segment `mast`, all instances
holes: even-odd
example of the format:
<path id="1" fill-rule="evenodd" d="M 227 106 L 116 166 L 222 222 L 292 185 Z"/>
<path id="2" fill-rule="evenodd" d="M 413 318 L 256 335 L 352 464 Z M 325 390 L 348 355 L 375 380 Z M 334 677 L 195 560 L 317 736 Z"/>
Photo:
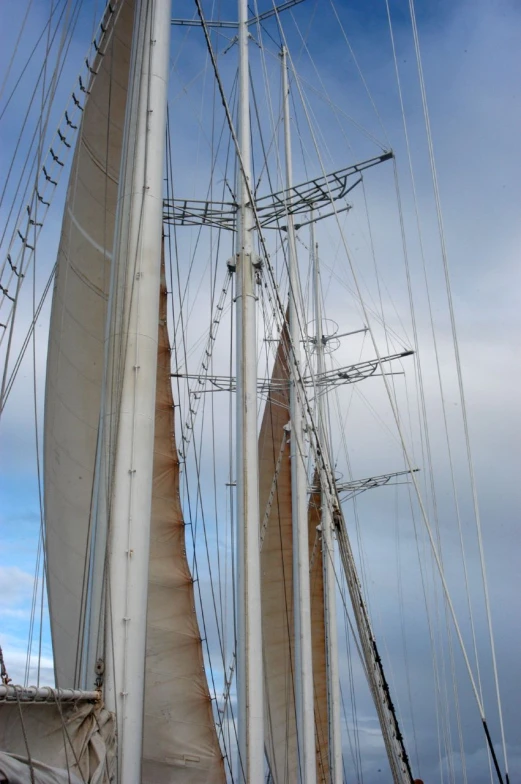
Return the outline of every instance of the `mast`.
<path id="1" fill-rule="evenodd" d="M 295 699 L 300 781 L 310 784 L 316 781 L 316 766 L 312 651 L 308 529 L 307 478 L 304 456 L 304 440 L 302 407 L 299 394 L 300 382 L 299 371 L 301 334 L 298 313 L 298 272 L 296 246 L 293 217 L 288 211 L 288 243 L 289 287 L 289 323 L 292 351 L 290 358 L 291 469 L 293 552 L 295 644 Z M 288 193 L 292 186 L 292 167 L 287 60 L 287 48 L 282 46 L 282 77 L 286 178 L 286 188 Z"/>
<path id="2" fill-rule="evenodd" d="M 161 254 L 162 194 L 170 36 L 170 0 L 136 1 L 128 102 L 125 120 L 125 140 L 121 169 L 113 262 L 115 266 L 115 294 L 110 338 L 114 346 L 111 359 L 112 384 L 108 428 L 115 436 L 109 439 L 109 484 L 111 476 L 107 602 L 107 621 L 105 698 L 107 706 L 116 713 L 118 736 L 118 781 L 128 784 L 139 784 L 141 780 L 148 571 L 152 484 Z"/>
<path id="3" fill-rule="evenodd" d="M 336 612 L 334 562 L 332 500 L 328 491 L 331 468 L 329 460 L 329 444 L 323 400 L 323 391 L 316 389 L 316 400 L 318 431 L 318 438 L 321 451 L 320 478 L 322 544 L 324 583 L 327 681 L 328 703 L 328 718 L 330 777 L 331 784 L 342 784 L 342 756 L 340 714 L 340 690 L 338 656 L 338 642 Z M 316 328 L 317 377 L 321 377 L 325 370 L 324 353 L 324 338 L 322 328 L 321 294 L 318 247 L 315 243 L 313 215 L 311 215 L 310 232 L 310 245 L 313 259 L 314 301 Z"/>
<path id="4" fill-rule="evenodd" d="M 248 12 L 247 0 L 238 0 L 239 94 L 239 110 L 238 135 L 240 158 L 238 169 L 238 195 L 239 201 L 237 243 L 237 316 L 236 321 L 237 363 L 237 531 L 238 553 L 238 626 L 237 676 L 239 740 L 239 767 L 241 779 L 250 784 L 262 784 L 264 777 L 263 659 L 262 654 L 260 556 L 259 483 L 257 429 L 256 305 L 253 248 L 254 213 L 251 201 L 251 153 L 249 91 Z"/>

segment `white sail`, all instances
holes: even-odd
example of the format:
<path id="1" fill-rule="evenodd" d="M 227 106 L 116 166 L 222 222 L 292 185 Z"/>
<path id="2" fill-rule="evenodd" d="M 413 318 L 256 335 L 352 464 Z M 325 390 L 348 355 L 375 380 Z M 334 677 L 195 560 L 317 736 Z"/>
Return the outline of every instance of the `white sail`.
<path id="1" fill-rule="evenodd" d="M 104 56 L 100 60 L 84 110 L 83 123 L 72 169 L 61 238 L 51 320 L 45 412 L 45 482 L 47 557 L 51 619 L 57 684 L 69 686 L 78 682 L 78 658 L 85 597 L 85 586 L 103 374 L 104 346 L 114 230 L 133 27 L 133 2 L 127 0 L 122 6 Z M 179 497 L 179 463 L 175 447 L 169 347 L 166 320 L 166 296 L 163 292 L 159 330 L 159 350 L 146 658 L 146 693 L 143 761 L 143 782 L 166 782 L 171 780 L 193 782 L 225 782 L 224 769 L 213 717 L 194 603 L 193 584 L 185 553 L 184 526 Z"/>
<path id="2" fill-rule="evenodd" d="M 148 594 L 144 738 L 142 784 L 165 784 L 175 780 L 176 784 L 218 784 L 225 781 L 224 765 L 216 733 L 203 659 L 200 634 L 195 611 L 194 587 L 186 556 L 184 523 L 179 494 L 179 460 L 176 449 L 174 429 L 174 408 L 171 384 L 170 347 L 168 338 L 166 285 L 161 287 L 154 452 L 154 465 Z"/>
<path id="3" fill-rule="evenodd" d="M 98 73 L 93 79 L 83 113 L 83 120 L 73 163 L 64 213 L 51 315 L 45 400 L 44 475 L 48 588 L 56 679 L 58 686 L 78 685 L 78 658 L 86 572 L 89 526 L 91 511 L 102 383 L 105 328 L 124 120 L 126 103 L 133 22 L 133 1 L 127 0 L 116 11 L 101 47 L 105 54 L 96 61 L 94 68 Z"/>
<path id="4" fill-rule="evenodd" d="M 294 668 L 294 630 L 291 477 L 289 432 L 285 429 L 289 421 L 289 372 L 287 358 L 290 349 L 286 326 L 281 337 L 272 374 L 272 386 L 263 416 L 259 439 L 260 488 L 262 603 L 266 703 L 265 724 L 266 750 L 274 782 L 292 782 L 298 780 L 298 765 L 293 672 Z M 315 500 L 312 496 L 309 512 L 310 559 L 316 546 L 311 575 L 311 599 L 315 712 L 315 731 L 317 754 L 317 782 L 328 782 L 327 700 L 322 559 L 320 543 L 315 541 L 319 515 Z"/>

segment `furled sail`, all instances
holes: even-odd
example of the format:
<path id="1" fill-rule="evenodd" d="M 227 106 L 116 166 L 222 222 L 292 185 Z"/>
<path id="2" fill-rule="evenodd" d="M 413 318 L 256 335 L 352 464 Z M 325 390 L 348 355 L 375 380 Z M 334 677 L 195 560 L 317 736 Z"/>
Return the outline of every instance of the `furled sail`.
<path id="1" fill-rule="evenodd" d="M 265 743 L 272 776 L 276 784 L 298 781 L 298 766 L 293 669 L 294 665 L 294 634 L 291 478 L 289 432 L 289 369 L 288 364 L 289 336 L 285 325 L 279 344 L 272 373 L 270 390 L 263 417 L 259 439 L 262 607 L 265 679 Z M 313 560 L 311 575 L 311 598 L 317 763 L 317 782 L 328 782 L 327 701 L 322 560 L 320 542 L 315 540 L 320 516 L 316 498 L 312 496 L 309 509 L 309 530 L 310 556 Z"/>
<path id="2" fill-rule="evenodd" d="M 309 502 L 308 515 L 309 548 L 310 556 L 310 584 L 312 639 L 312 647 L 314 682 L 314 701 L 317 768 L 317 780 L 320 784 L 329 782 L 329 726 L 327 708 L 327 680 L 325 638 L 325 606 L 323 556 L 320 533 L 318 528 L 321 523 L 321 495 L 319 490 L 311 493 Z M 318 485 L 318 472 L 316 472 L 315 479 Z"/>
<path id="3" fill-rule="evenodd" d="M 44 453 L 44 479 L 48 586 L 56 681 L 61 686 L 79 685 L 78 660 L 93 487 L 104 359 L 104 342 L 119 175 L 127 94 L 133 22 L 133 0 L 116 3 L 100 47 L 101 53 L 92 68 L 98 73 L 93 77 L 83 111 L 83 119 L 73 162 L 61 233 L 50 326 L 45 404 Z"/>
<path id="4" fill-rule="evenodd" d="M 169 782 L 197 784 L 219 784 L 225 781 L 224 765 L 215 727 L 210 696 L 205 673 L 200 634 L 196 617 L 193 582 L 186 557 L 184 524 L 179 495 L 179 465 L 174 432 L 174 407 L 171 384 L 170 349 L 167 324 L 167 299 L 166 286 L 163 279 L 160 297 L 160 319 L 159 326 L 152 507 L 148 596 L 143 767 L 142 784 L 165 784 Z"/>
<path id="5" fill-rule="evenodd" d="M 100 705 L 87 702 L 60 705 L 50 694 L 48 701 L 28 703 L 21 698 L 0 704 L 0 781 L 14 782 L 37 782 L 41 784 L 79 784 L 83 782 L 106 784 L 113 780 L 115 765 L 115 723 L 113 715 Z"/>

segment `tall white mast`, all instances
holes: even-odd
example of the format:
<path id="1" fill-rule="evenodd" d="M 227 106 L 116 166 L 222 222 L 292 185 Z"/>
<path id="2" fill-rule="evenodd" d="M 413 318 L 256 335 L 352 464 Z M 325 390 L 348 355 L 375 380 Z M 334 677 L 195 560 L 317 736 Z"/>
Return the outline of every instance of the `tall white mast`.
<path id="1" fill-rule="evenodd" d="M 323 396 L 324 392 L 318 387 L 316 391 L 316 407 L 318 427 L 318 435 L 322 458 L 320 469 L 321 518 L 324 585 L 328 713 L 328 727 L 330 778 L 331 784 L 343 784 L 340 713 L 340 689 L 338 659 L 338 643 L 335 592 L 332 499 L 329 491 L 331 472 L 328 432 Z M 325 372 L 324 351 L 324 338 L 322 324 L 321 294 L 318 247 L 315 243 L 314 223 L 311 219 L 310 230 L 310 243 L 313 262 L 314 296 L 316 330 L 317 378 Z"/>
<path id="2" fill-rule="evenodd" d="M 292 348 L 292 355 L 289 360 L 290 368 L 291 461 L 292 519 L 293 541 L 293 581 L 295 637 L 295 693 L 300 781 L 306 784 L 313 784 L 316 780 L 315 732 L 312 657 L 311 612 L 309 566 L 307 475 L 304 456 L 304 442 L 302 400 L 299 391 L 301 387 L 299 375 L 301 334 L 298 311 L 299 279 L 294 224 L 292 214 L 287 215 L 289 281 L 290 285 L 289 312 L 289 325 Z M 287 59 L 287 50 L 284 46 L 281 52 L 286 175 L 286 187 L 288 191 L 292 186 L 292 166 Z"/>
<path id="3" fill-rule="evenodd" d="M 249 40 L 247 0 L 238 0 L 239 94 L 239 112 L 238 137 L 241 161 L 238 174 L 238 194 L 239 200 L 237 246 L 237 312 L 236 323 L 237 356 L 237 525 L 238 547 L 238 631 L 237 672 L 240 780 L 252 784 L 262 784 L 264 780 L 263 660 L 262 653 L 260 554 L 259 483 L 257 428 L 257 370 L 255 274 L 253 252 L 254 213 L 252 202 L 249 81 Z"/>
<path id="4" fill-rule="evenodd" d="M 113 261 L 116 268 L 116 291 L 111 339 L 116 347 L 111 358 L 112 385 L 108 427 L 117 435 L 108 441 L 115 449 L 108 462 L 112 476 L 110 504 L 105 694 L 106 705 L 117 715 L 118 745 L 118 764 L 117 781 L 126 784 L 141 784 L 141 772 L 149 546 L 153 460 L 163 195 L 162 191 L 164 158 L 171 13 L 170 0 L 140 0 L 136 3 L 128 102 L 125 120 L 125 139 L 121 170 Z"/>

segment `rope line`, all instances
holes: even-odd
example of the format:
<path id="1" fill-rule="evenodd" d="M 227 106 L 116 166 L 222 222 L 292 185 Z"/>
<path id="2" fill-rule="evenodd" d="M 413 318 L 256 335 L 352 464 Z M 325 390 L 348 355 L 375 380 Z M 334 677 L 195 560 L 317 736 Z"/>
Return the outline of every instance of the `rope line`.
<path id="1" fill-rule="evenodd" d="M 487 621 L 490 643 L 494 679 L 506 778 L 507 784 L 509 780 L 507 752 L 495 646 L 487 576 L 486 571 L 480 512 L 471 446 L 458 340 L 449 269 L 448 258 L 438 181 L 426 91 L 415 10 L 414 0 L 409 0 L 409 6 L 423 110 L 428 147 L 440 242 L 453 343 L 455 354 L 458 384 L 471 486 L 478 542 Z M 493 746 L 489 743 L 498 775 L 501 780 Z"/>

